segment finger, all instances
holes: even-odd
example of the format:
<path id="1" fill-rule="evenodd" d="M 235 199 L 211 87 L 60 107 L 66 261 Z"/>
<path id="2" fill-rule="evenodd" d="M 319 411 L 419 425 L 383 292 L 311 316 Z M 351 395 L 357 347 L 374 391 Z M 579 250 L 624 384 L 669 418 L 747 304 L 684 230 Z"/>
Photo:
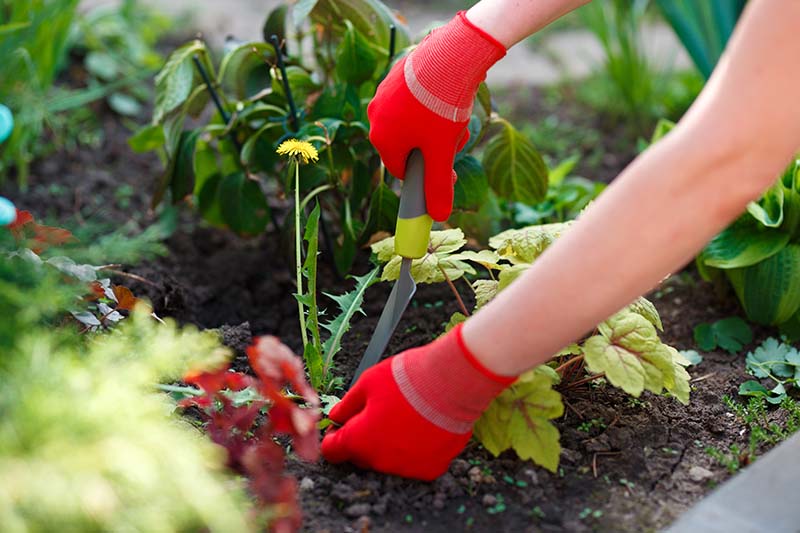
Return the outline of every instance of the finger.
<path id="1" fill-rule="evenodd" d="M 427 212 L 436 221 L 442 222 L 447 220 L 452 209 L 454 190 L 453 172 L 454 152 L 449 150 L 433 149 L 423 150 L 425 164 L 425 173 L 424 180 Z"/>
<path id="2" fill-rule="evenodd" d="M 363 376 L 350 391 L 346 393 L 342 400 L 335 405 L 331 410 L 328 417 L 337 424 L 341 425 L 346 423 L 350 419 L 361 411 L 365 407 L 367 397 L 365 388 L 363 385 Z"/>
<path id="3" fill-rule="evenodd" d="M 456 149 L 456 153 L 460 152 L 464 147 L 466 145 L 470 138 L 470 132 L 468 128 L 464 128 L 464 131 L 462 135 L 461 139 L 458 144 Z"/>
<path id="4" fill-rule="evenodd" d="M 337 463 L 350 462 L 353 458 L 353 451 L 351 446 L 349 445 L 351 428 L 347 426 L 338 429 L 330 430 L 325 436 L 321 444 L 321 453 L 326 460 L 331 463 Z"/>

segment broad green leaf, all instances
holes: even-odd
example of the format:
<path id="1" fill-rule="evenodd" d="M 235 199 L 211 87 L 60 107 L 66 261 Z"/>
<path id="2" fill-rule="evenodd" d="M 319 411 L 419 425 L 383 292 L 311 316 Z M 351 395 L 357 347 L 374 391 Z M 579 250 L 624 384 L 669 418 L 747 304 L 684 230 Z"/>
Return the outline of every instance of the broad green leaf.
<path id="1" fill-rule="evenodd" d="M 495 297 L 498 291 L 498 281 L 492 280 L 476 280 L 472 285 L 475 294 L 476 302 L 476 309 L 484 306 Z"/>
<path id="2" fill-rule="evenodd" d="M 741 384 L 739 388 L 738 394 L 742 396 L 755 397 L 762 397 L 768 402 L 775 405 L 780 404 L 787 395 L 784 386 L 779 383 L 776 387 L 771 390 L 769 390 L 757 381 L 751 380 Z"/>
<path id="3" fill-rule="evenodd" d="M 240 235 L 253 236 L 263 232 L 269 221 L 269 209 L 266 199 L 257 182 L 250 179 L 241 171 L 224 177 L 219 185 L 218 198 L 220 205 L 222 218 L 231 229 Z"/>
<path id="4" fill-rule="evenodd" d="M 274 35 L 277 37 L 279 42 L 285 42 L 287 36 L 286 27 L 287 14 L 289 8 L 288 4 L 281 4 L 270 12 L 262 28 L 262 35 L 265 42 L 270 42 L 271 37 Z M 295 11 L 299 4 L 295 4 Z"/>
<path id="5" fill-rule="evenodd" d="M 548 183 L 548 172 L 542 157 L 530 141 L 512 126 L 504 121 L 502 131 L 491 139 L 484 152 L 483 163 L 491 188 L 502 198 L 511 201 L 519 201 L 531 204 L 538 203 L 545 199 Z"/>
<path id="6" fill-rule="evenodd" d="M 298 66 L 292 65 L 286 67 L 286 75 L 295 103 L 300 106 L 313 94 L 319 91 L 321 87 L 311 76 L 306 70 Z M 285 90 L 283 86 L 282 75 L 279 69 L 273 68 L 271 72 L 272 78 L 271 84 L 273 93 L 285 99 L 286 97 Z"/>
<path id="7" fill-rule="evenodd" d="M 548 174 L 549 185 L 552 187 L 560 185 L 564 180 L 572 171 L 580 159 L 576 154 L 560 162 L 556 167 L 549 169 Z"/>
<path id="8" fill-rule="evenodd" d="M 145 125 L 140 128 L 133 136 L 128 139 L 129 146 L 137 153 L 145 153 L 159 148 L 164 144 L 165 140 L 163 129 L 160 125 Z"/>
<path id="9" fill-rule="evenodd" d="M 219 227 L 224 227 L 226 224 L 222 214 L 219 199 L 219 189 L 223 179 L 222 175 L 218 173 L 214 173 L 203 180 L 196 190 L 198 208 L 198 212 L 202 215 L 204 219 L 213 225 Z"/>
<path id="10" fill-rule="evenodd" d="M 622 312 L 615 315 L 599 326 L 601 334 L 588 338 L 584 344 L 584 356 L 589 370 L 594 373 L 604 372 L 609 382 L 637 398 L 647 385 L 651 385 L 657 373 L 662 373 L 664 355 L 661 351 L 663 346 L 657 336 L 655 328 L 650 322 L 639 314 Z"/>
<path id="11" fill-rule="evenodd" d="M 467 155 L 456 160 L 454 167 L 457 176 L 457 180 L 454 187 L 454 209 L 477 211 L 486 201 L 488 193 L 488 179 L 481 163 L 471 155 Z"/>
<path id="12" fill-rule="evenodd" d="M 759 346 L 753 351 L 748 353 L 746 357 L 746 368 L 749 373 L 758 378 L 765 378 L 771 375 L 783 378 L 790 378 L 794 376 L 796 367 L 792 364 L 787 363 L 790 360 L 797 360 L 799 355 L 796 349 L 791 346 L 781 342 L 770 336 Z"/>
<path id="13" fill-rule="evenodd" d="M 742 218 L 713 238 L 699 256 L 699 260 L 708 266 L 725 269 L 739 268 L 752 265 L 764 260 L 782 250 L 790 240 L 791 234 L 775 229 L 759 227 L 755 221 Z"/>
<path id="14" fill-rule="evenodd" d="M 531 226 L 524 228 L 507 230 L 489 239 L 489 246 L 496 251 L 499 255 L 515 264 L 523 263 L 530 264 L 572 224 L 568 222 L 561 223 Z"/>
<path id="15" fill-rule="evenodd" d="M 312 22 L 317 23 L 340 38 L 346 30 L 345 21 L 350 21 L 357 31 L 361 33 L 379 56 L 387 59 L 390 40 L 390 26 L 394 25 L 396 29 L 396 50 L 402 50 L 411 44 L 407 25 L 391 11 L 388 7 L 378 0 L 318 0 L 314 4 L 310 14 Z M 303 7 L 307 8 L 306 2 L 302 2 Z"/>
<path id="16" fill-rule="evenodd" d="M 353 290 L 339 296 L 327 294 L 337 305 L 339 314 L 329 322 L 319 324 L 331 334 L 323 344 L 323 356 L 326 373 L 330 371 L 333 359 L 340 349 L 343 336 L 349 330 L 352 317 L 359 311 L 363 314 L 362 305 L 365 292 L 376 280 L 379 269 L 377 268 L 362 276 L 355 276 L 356 285 Z"/>
<path id="17" fill-rule="evenodd" d="M 736 353 L 743 348 L 743 346 L 752 342 L 753 335 L 750 327 L 745 321 L 738 317 L 729 317 L 718 321 L 712 324 L 706 323 L 702 323 L 695 327 L 694 332 L 694 339 L 700 349 L 704 351 L 710 351 L 715 350 L 718 346 L 732 354 Z"/>
<path id="18" fill-rule="evenodd" d="M 346 29 L 337 49 L 336 56 L 336 72 L 339 80 L 353 85 L 358 86 L 371 79 L 378 64 L 376 54 L 362 34 L 358 32 L 349 20 L 344 20 Z"/>
<path id="19" fill-rule="evenodd" d="M 474 262 L 480 264 L 488 270 L 501 270 L 507 267 L 508 265 L 500 264 L 501 258 L 496 252 L 489 250 L 482 250 L 478 251 L 466 250 L 452 257 L 456 259 Z"/>
<path id="20" fill-rule="evenodd" d="M 393 231 L 396 223 L 399 206 L 399 196 L 381 181 L 374 190 L 371 197 L 367 220 L 363 234 L 361 239 L 367 239 L 375 233 L 379 231 Z"/>
<path id="21" fill-rule="evenodd" d="M 644 317 L 660 331 L 664 330 L 662 322 L 659 314 L 653 303 L 643 297 L 638 297 L 632 304 L 628 305 L 626 309 L 632 312 L 637 313 Z"/>
<path id="22" fill-rule="evenodd" d="M 299 28 L 304 23 L 319 0 L 298 0 L 292 7 L 292 18 L 294 26 Z"/>
<path id="23" fill-rule="evenodd" d="M 676 361 L 684 367 L 689 366 L 696 366 L 703 362 L 703 356 L 695 350 L 681 350 L 678 352 L 681 358 Z"/>
<path id="24" fill-rule="evenodd" d="M 270 81 L 269 65 L 276 61 L 273 47 L 269 44 L 261 42 L 248 42 L 237 47 L 226 54 L 222 61 L 217 82 L 225 89 L 232 92 L 238 100 L 244 100 L 262 91 Z"/>
<path id="25" fill-rule="evenodd" d="M 784 187 L 782 181 L 778 180 L 757 202 L 750 202 L 747 207 L 748 213 L 764 226 L 772 228 L 778 228 L 782 224 L 784 217 Z"/>
<path id="26" fill-rule="evenodd" d="M 205 44 L 199 40 L 195 40 L 175 50 L 168 59 L 165 65 L 155 78 L 156 90 L 156 98 L 153 116 L 153 124 L 158 124 L 162 122 L 165 116 L 180 106 L 189 98 L 194 86 L 194 66 L 192 60 L 193 55 L 207 55 Z"/>
<path id="27" fill-rule="evenodd" d="M 203 130 L 197 129 L 196 130 L 184 131 L 181 136 L 179 148 L 174 166 L 170 183 L 173 204 L 180 202 L 193 192 L 195 176 L 194 171 L 194 159 L 197 140 Z"/>
<path id="28" fill-rule="evenodd" d="M 800 308 L 800 245 L 790 244 L 761 262 L 745 268 L 729 270 L 726 272 L 749 319 L 759 324 L 776 325 L 789 320 Z"/>
<path id="29" fill-rule="evenodd" d="M 552 389 L 553 383 L 552 376 L 541 367 L 522 375 L 515 383 L 500 394 L 490 405 L 475 425 L 475 436 L 489 452 L 496 456 L 512 447 L 521 459 L 529 459 L 553 472 L 557 470 L 560 453 L 559 434 L 557 428 L 549 421 L 563 415 L 564 409 L 560 394 Z"/>

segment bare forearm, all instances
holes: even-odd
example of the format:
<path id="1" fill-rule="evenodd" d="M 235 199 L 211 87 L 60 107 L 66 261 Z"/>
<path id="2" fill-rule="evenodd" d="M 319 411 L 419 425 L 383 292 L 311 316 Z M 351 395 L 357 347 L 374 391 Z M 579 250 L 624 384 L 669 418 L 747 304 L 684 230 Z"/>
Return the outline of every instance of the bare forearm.
<path id="1" fill-rule="evenodd" d="M 729 50 L 699 100 L 672 134 L 637 159 L 567 232 L 519 280 L 466 323 L 463 333 L 466 343 L 490 370 L 511 376 L 547 360 L 554 353 L 657 284 L 667 274 L 683 266 L 716 233 L 735 218 L 757 194 L 775 180 L 800 143 L 800 104 L 796 96 L 800 75 L 790 67 L 800 55 L 800 37 L 795 29 L 800 21 L 800 4 L 755 0 L 748 6 L 742 27 L 737 30 Z"/>
<path id="2" fill-rule="evenodd" d="M 494 37 L 508 48 L 569 12 L 589 2 L 591 0 L 482 0 L 468 10 L 467 17 L 470 21 Z"/>

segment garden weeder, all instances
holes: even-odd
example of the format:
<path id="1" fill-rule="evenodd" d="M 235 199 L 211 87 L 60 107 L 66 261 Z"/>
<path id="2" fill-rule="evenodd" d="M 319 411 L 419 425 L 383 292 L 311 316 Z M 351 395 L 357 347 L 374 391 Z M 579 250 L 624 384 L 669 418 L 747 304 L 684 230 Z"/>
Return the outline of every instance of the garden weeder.
<path id="1" fill-rule="evenodd" d="M 395 252 L 403 258 L 399 276 L 393 287 L 374 332 L 351 383 L 351 388 L 364 371 L 378 362 L 401 318 L 416 290 L 416 284 L 411 275 L 412 261 L 426 255 L 433 221 L 427 212 L 424 189 L 424 159 L 420 150 L 413 150 L 407 160 L 406 173 L 402 189 L 395 235 Z"/>

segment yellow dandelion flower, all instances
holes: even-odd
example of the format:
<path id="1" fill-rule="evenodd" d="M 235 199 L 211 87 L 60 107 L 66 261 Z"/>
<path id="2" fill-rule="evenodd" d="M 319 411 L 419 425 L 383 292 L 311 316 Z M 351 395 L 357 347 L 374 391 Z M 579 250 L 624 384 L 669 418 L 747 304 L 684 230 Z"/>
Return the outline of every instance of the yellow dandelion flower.
<path id="1" fill-rule="evenodd" d="M 319 158 L 318 152 L 314 146 L 308 142 L 295 139 L 290 139 L 281 143 L 276 151 L 280 155 L 286 155 L 292 158 L 296 161 L 303 164 L 307 164 L 310 162 L 317 162 Z"/>

